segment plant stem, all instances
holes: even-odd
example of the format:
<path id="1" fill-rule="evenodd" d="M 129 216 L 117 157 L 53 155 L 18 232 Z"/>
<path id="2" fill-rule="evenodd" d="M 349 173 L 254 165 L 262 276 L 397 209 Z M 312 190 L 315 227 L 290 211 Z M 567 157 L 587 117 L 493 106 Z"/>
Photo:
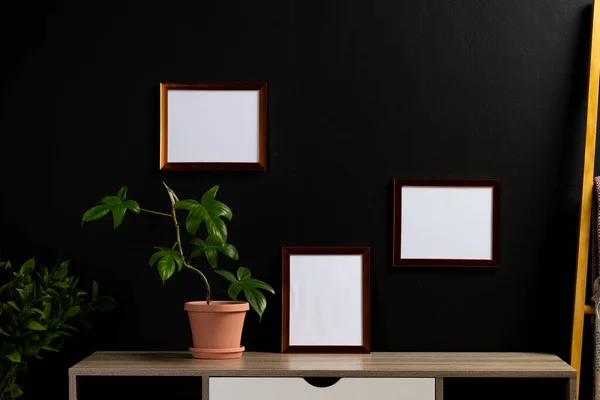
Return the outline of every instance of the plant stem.
<path id="1" fill-rule="evenodd" d="M 183 263 L 186 268 L 195 272 L 200 275 L 204 282 L 207 291 L 206 298 L 207 304 L 211 304 L 211 290 L 210 285 L 206 277 L 202 272 L 191 265 L 185 260 L 185 256 L 182 248 L 180 230 L 179 223 L 176 216 L 175 203 L 175 199 L 171 191 L 164 182 L 163 183 L 167 189 L 171 201 L 172 207 L 172 217 L 174 222 L 177 240 L 176 244 L 182 257 Z"/>
<path id="2" fill-rule="evenodd" d="M 0 384 L 0 395 L 3 399 L 3 393 L 5 389 L 15 382 L 16 374 L 17 370 L 19 366 L 18 364 L 12 363 L 9 370 L 5 376 Z"/>
<path id="3" fill-rule="evenodd" d="M 153 214 L 169 217 L 172 217 L 172 215 L 170 214 L 159 212 L 151 210 L 140 208 L 140 212 L 141 211 Z"/>

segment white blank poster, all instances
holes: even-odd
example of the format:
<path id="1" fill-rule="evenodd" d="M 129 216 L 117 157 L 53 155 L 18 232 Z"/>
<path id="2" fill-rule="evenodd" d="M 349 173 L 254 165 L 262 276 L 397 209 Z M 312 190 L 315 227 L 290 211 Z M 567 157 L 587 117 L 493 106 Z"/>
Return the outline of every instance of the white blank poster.
<path id="1" fill-rule="evenodd" d="M 297 345 L 362 345 L 362 255 L 290 255 L 290 297 L 289 342 L 290 346 Z"/>
<path id="2" fill-rule="evenodd" d="M 415 187 L 408 186 L 402 188 L 401 231 L 401 258 L 406 259 L 492 259 L 493 209 L 493 187 Z"/>
<path id="3" fill-rule="evenodd" d="M 259 161 L 259 90 L 168 90 L 168 163 L 189 162 L 227 162 L 254 163 Z"/>

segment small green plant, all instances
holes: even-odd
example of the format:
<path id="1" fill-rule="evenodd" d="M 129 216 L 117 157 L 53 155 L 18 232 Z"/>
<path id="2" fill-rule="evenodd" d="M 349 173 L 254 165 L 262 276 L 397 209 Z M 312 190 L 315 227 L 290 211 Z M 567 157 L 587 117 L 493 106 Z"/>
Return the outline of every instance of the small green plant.
<path id="1" fill-rule="evenodd" d="M 143 212 L 168 218 L 174 223 L 175 239 L 171 247 L 155 247 L 156 251 L 149 259 L 149 266 L 156 266 L 163 285 L 176 271 L 180 271 L 184 268 L 198 274 L 203 281 L 206 289 L 206 300 L 209 305 L 211 301 L 211 287 L 205 274 L 190 263 L 192 259 L 204 255 L 209 265 L 215 272 L 229 281 L 228 294 L 232 300 L 237 300 L 239 293 L 243 292 L 250 305 L 257 313 L 261 320 L 267 304 L 265 296 L 260 290 L 265 290 L 274 294 L 273 288 L 265 282 L 252 278 L 250 270 L 245 267 L 238 267 L 236 275 L 228 271 L 217 268 L 219 254 L 235 260 L 240 259 L 235 246 L 227 242 L 228 231 L 225 220 L 231 221 L 233 215 L 230 207 L 215 199 L 219 186 L 214 186 L 203 194 L 200 201 L 191 199 L 179 200 L 175 193 L 163 182 L 170 200 L 171 214 L 141 208 L 135 200 L 126 200 L 127 186 L 121 187 L 116 196 L 104 196 L 98 204 L 85 212 L 82 218 L 82 223 L 99 219 L 112 212 L 114 229 L 120 226 L 128 209 L 136 214 Z M 187 245 L 191 245 L 191 250 L 186 258 L 181 237 L 180 223 L 177 211 L 187 212 L 185 227 L 191 238 Z M 203 224 L 207 235 L 205 239 L 195 237 Z"/>
<path id="2" fill-rule="evenodd" d="M 106 296 L 98 296 L 98 285 L 94 280 L 90 293 L 78 288 L 79 277 L 68 276 L 69 261 L 62 262 L 50 269 L 42 266 L 36 266 L 35 259 L 29 259 L 18 269 L 13 269 L 10 262 L 0 262 L 0 399 L 5 400 L 20 397 L 23 393 L 18 382 L 22 373 L 27 371 L 28 361 L 33 358 L 41 359 L 44 352 L 57 352 L 63 345 L 65 337 L 70 337 L 79 330 L 78 324 L 90 329 L 86 316 L 92 312 L 108 310 L 114 307 L 115 303 L 113 298 Z"/>

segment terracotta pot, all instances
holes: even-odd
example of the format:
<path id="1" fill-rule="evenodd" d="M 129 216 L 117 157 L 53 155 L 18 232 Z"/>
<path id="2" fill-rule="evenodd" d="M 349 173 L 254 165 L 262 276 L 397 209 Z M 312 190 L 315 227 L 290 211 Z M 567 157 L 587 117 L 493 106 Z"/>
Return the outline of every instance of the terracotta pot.
<path id="1" fill-rule="evenodd" d="M 184 308 L 188 313 L 192 333 L 193 345 L 189 350 L 194 358 L 211 359 L 241 358 L 244 348 L 241 344 L 241 338 L 243 325 L 246 313 L 249 309 L 249 302 L 237 301 L 211 301 L 210 305 L 205 301 L 185 302 Z"/>

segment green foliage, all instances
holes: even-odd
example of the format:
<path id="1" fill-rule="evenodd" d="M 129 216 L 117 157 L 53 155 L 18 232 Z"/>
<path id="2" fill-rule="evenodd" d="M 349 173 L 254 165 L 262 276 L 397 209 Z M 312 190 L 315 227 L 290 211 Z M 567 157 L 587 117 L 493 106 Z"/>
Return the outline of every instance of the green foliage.
<path id="1" fill-rule="evenodd" d="M 239 267 L 237 271 L 237 277 L 230 272 L 225 270 L 215 270 L 215 272 L 230 281 L 230 284 L 228 290 L 228 294 L 232 300 L 236 300 L 239 293 L 243 291 L 250 305 L 257 313 L 261 320 L 266 306 L 266 299 L 263 293 L 258 290 L 260 289 L 265 290 L 275 295 L 275 293 L 272 287 L 264 282 L 253 278 L 251 278 L 251 273 L 249 269 L 245 267 Z"/>
<path id="2" fill-rule="evenodd" d="M 203 195 L 199 204 L 196 200 L 186 200 L 178 201 L 175 205 L 175 209 L 187 210 L 188 214 L 186 220 L 186 229 L 191 235 L 196 235 L 199 227 L 204 223 L 209 234 L 222 243 L 226 243 L 227 237 L 227 227 L 221 217 L 226 217 L 230 222 L 232 218 L 232 212 L 229 207 L 215 199 L 219 186 L 214 186 Z"/>
<path id="3" fill-rule="evenodd" d="M 85 212 L 82 218 L 82 223 L 99 219 L 107 215 L 109 211 L 112 211 L 113 219 L 113 225 L 114 229 L 121 225 L 127 210 L 130 210 L 138 214 L 140 213 L 140 208 L 137 202 L 130 200 L 125 200 L 127 193 L 127 187 L 123 186 L 118 192 L 117 196 L 106 196 L 101 199 L 100 204 L 91 208 Z"/>
<path id="4" fill-rule="evenodd" d="M 205 192 L 199 201 L 192 199 L 179 200 L 174 191 L 165 185 L 168 194 L 171 201 L 171 214 L 142 209 L 138 206 L 137 202 L 130 200 L 124 201 L 127 191 L 127 187 L 122 187 L 117 196 L 104 197 L 99 205 L 92 207 L 83 214 L 83 222 L 95 220 L 107 215 L 109 211 L 113 211 L 114 227 L 118 227 L 122 221 L 126 210 L 129 209 L 137 213 L 141 211 L 170 218 L 175 224 L 176 241 L 172 247 L 155 247 L 158 251 L 152 254 L 148 262 L 151 267 L 156 266 L 163 285 L 176 271 L 180 271 L 184 268 L 195 272 L 201 276 L 207 289 L 207 301 L 211 301 L 211 290 L 206 275 L 190 264 L 192 259 L 204 255 L 209 265 L 217 273 L 230 281 L 228 293 L 230 298 L 236 300 L 239 293 L 243 291 L 250 305 L 257 313 L 261 319 L 266 307 L 266 298 L 260 290 L 265 290 L 274 293 L 273 288 L 264 282 L 250 277 L 250 269 L 243 267 L 238 268 L 237 277 L 228 271 L 217 269 L 219 254 L 234 260 L 239 260 L 239 255 L 235 246 L 227 242 L 228 234 L 226 221 L 232 221 L 233 213 L 228 206 L 215 199 L 219 186 L 214 186 Z M 185 229 L 192 237 L 190 243 L 192 247 L 187 258 L 184 253 L 177 211 L 187 212 L 185 220 Z M 206 239 L 195 237 L 204 224 L 207 235 Z M 134 206 L 128 207 L 126 202 L 131 202 Z"/>
<path id="5" fill-rule="evenodd" d="M 9 261 L 0 263 L 0 336 L 0 400 L 16 398 L 23 394 L 17 381 L 21 373 L 26 372 L 28 361 L 32 358 L 40 359 L 45 351 L 57 352 L 64 343 L 64 339 L 80 329 L 73 325 L 89 326 L 86 316 L 92 312 L 109 310 L 115 306 L 115 300 L 107 296 L 97 296 L 98 286 L 94 280 L 92 287 L 92 295 L 88 296 L 87 292 L 78 287 L 79 278 L 68 275 L 69 261 L 63 262 L 50 269 L 36 264 L 33 258 L 23 264 L 20 269 L 14 269 Z"/>
<path id="6" fill-rule="evenodd" d="M 220 242 L 218 238 L 211 234 L 205 241 L 199 238 L 193 238 L 192 243 L 196 246 L 192 251 L 190 257 L 191 258 L 197 257 L 203 254 L 205 255 L 208 262 L 213 269 L 217 268 L 218 252 L 234 260 L 238 260 L 239 256 L 237 250 L 234 245 Z"/>
<path id="7" fill-rule="evenodd" d="M 178 251 L 164 247 L 156 247 L 159 251 L 155 253 L 150 257 L 149 264 L 151 267 L 157 263 L 157 268 L 164 285 L 165 281 L 170 278 L 175 271 L 176 265 L 179 272 L 181 271 L 183 264 L 183 259 L 181 255 Z"/>

